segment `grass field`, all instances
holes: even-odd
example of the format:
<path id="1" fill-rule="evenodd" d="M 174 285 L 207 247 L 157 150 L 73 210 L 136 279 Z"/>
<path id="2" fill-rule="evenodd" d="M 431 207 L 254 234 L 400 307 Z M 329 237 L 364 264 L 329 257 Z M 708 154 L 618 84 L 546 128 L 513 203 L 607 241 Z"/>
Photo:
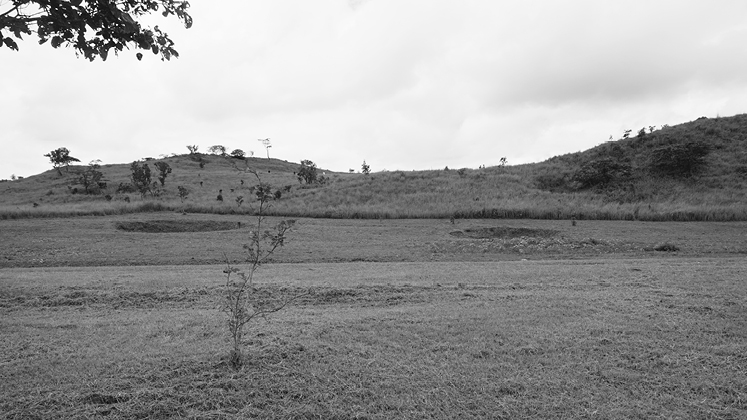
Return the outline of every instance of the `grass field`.
<path id="1" fill-rule="evenodd" d="M 743 223 L 679 223 L 539 221 L 351 220 L 301 219 L 273 263 L 258 270 L 260 286 L 283 293 L 312 292 L 285 310 L 252 325 L 247 340 L 249 363 L 237 372 L 224 360 L 229 349 L 225 314 L 220 311 L 223 253 L 237 260 L 246 230 L 238 216 L 160 214 L 0 221 L 0 416 L 4 418 L 269 418 L 273 419 L 506 418 L 743 418 L 747 417 L 747 225 Z M 212 223 L 227 230 L 204 232 L 134 232 L 117 229 L 116 222 L 148 222 L 156 231 L 185 218 L 193 225 Z M 527 236 L 478 238 L 492 231 L 523 232 Z M 662 252 L 653 248 L 664 241 L 677 246 L 678 252 Z"/>
<path id="2" fill-rule="evenodd" d="M 683 222 L 579 221 L 575 227 L 569 220 L 458 220 L 453 224 L 448 220 L 408 219 L 387 220 L 298 219 L 287 245 L 272 259 L 277 262 L 440 261 L 495 261 L 529 259 L 550 259 L 660 257 L 664 254 L 686 257 L 747 255 L 747 222 Z M 249 217 L 234 215 L 189 214 L 160 212 L 97 217 L 0 220 L 0 243 L 7 245 L 0 248 L 0 267 L 173 265 L 218 264 L 225 262 L 224 253 L 233 261 L 242 260 L 242 244 L 247 242 Z M 234 223 L 236 228 L 217 231 L 158 233 L 124 231 L 116 228 L 118 223 L 140 223 L 151 222 L 158 231 L 165 223 L 181 222 L 187 225 Z M 457 237 L 451 233 L 496 227 L 554 230 L 557 234 L 550 237 L 473 238 L 468 236 Z M 672 243 L 680 249 L 676 253 L 656 252 L 653 248 L 662 243 Z"/>

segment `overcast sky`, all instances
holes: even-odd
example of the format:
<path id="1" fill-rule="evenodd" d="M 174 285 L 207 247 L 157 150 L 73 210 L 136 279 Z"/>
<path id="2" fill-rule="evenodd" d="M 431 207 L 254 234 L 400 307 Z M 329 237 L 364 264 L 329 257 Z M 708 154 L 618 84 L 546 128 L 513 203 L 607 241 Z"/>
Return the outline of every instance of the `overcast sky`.
<path id="1" fill-rule="evenodd" d="M 296 162 L 309 158 L 325 169 L 345 171 L 367 161 L 373 171 L 495 166 L 503 156 L 512 164 L 543 161 L 551 156 L 588 149 L 630 129 L 691 121 L 701 116 L 728 116 L 747 112 L 747 0 L 673 1 L 325 0 L 193 0 L 191 11 L 195 25 L 186 31 L 176 19 L 156 16 L 149 19 L 170 34 L 181 57 L 166 63 L 149 53 L 138 63 L 134 50 L 93 63 L 75 56 L 73 49 L 39 46 L 31 36 L 19 43 L 20 53 L 0 47 L 0 178 L 34 175 L 50 168 L 45 152 L 65 146 L 84 163 L 98 158 L 105 163 L 127 163 L 144 157 L 187 152 L 186 145 L 198 144 L 202 151 L 215 144 L 267 156 L 259 138 L 271 138 L 270 157 Z"/>

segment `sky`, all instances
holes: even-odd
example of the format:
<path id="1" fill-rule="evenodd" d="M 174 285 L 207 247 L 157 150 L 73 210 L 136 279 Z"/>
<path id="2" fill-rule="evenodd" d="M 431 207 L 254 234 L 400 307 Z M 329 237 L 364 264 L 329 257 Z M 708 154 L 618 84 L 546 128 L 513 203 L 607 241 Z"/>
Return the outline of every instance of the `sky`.
<path id="1" fill-rule="evenodd" d="M 198 145 L 201 152 L 215 145 L 294 162 L 309 158 L 322 168 L 337 171 L 360 170 L 364 159 L 373 171 L 438 169 L 497 165 L 503 156 L 511 164 L 538 162 L 557 155 L 585 150 L 643 127 L 680 124 L 701 117 L 729 116 L 747 112 L 747 2 L 741 0 L 692 1 L 508 0 L 192 0 L 190 11 L 195 23 L 188 31 L 174 17 L 149 16 L 146 21 L 168 32 L 181 56 L 165 63 L 149 53 L 139 62 L 134 49 L 93 62 L 77 57 L 73 49 L 38 45 L 32 36 L 19 43 L 19 52 L 0 47 L 0 178 L 34 175 L 52 168 L 44 154 L 63 146 L 82 162 L 127 163 L 146 157 L 188 153 L 186 145 Z M 271 148 L 265 149 L 259 139 L 270 138 Z"/>

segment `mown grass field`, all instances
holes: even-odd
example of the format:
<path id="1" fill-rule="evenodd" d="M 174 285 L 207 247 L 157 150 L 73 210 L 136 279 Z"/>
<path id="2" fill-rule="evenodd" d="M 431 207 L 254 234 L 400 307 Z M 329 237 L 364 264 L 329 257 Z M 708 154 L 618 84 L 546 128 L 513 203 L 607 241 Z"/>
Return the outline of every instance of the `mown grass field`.
<path id="1" fill-rule="evenodd" d="M 158 213 L 106 217 L 0 220 L 0 415 L 4 418 L 265 418 L 378 419 L 401 418 L 744 418 L 747 414 L 747 231 L 745 223 L 675 223 L 579 221 L 477 220 L 357 220 L 300 219 L 280 253 L 258 272 L 260 286 L 288 294 L 312 292 L 285 310 L 253 324 L 247 337 L 249 363 L 237 372 L 224 361 L 229 348 L 225 314 L 220 311 L 223 255 L 238 261 L 247 230 L 239 216 Z M 163 220 L 237 224 L 235 229 L 204 232 L 134 232 L 117 229 L 117 222 L 147 222 L 156 230 L 169 227 Z M 501 231 L 538 232 L 536 236 L 475 238 L 500 226 Z M 679 252 L 654 251 L 662 241 L 678 246 Z"/>
<path id="2" fill-rule="evenodd" d="M 298 219 L 285 247 L 272 258 L 276 262 L 344 262 L 367 261 L 409 262 L 424 261 L 495 261 L 529 259 L 569 259 L 605 257 L 612 258 L 660 258 L 664 253 L 652 249 L 659 243 L 672 243 L 680 249 L 673 254 L 682 257 L 716 256 L 739 257 L 747 256 L 747 222 L 686 222 L 578 221 L 575 227 L 570 220 L 456 220 L 453 224 L 443 219 L 354 220 L 346 219 Z M 242 245 L 248 241 L 250 216 L 159 212 L 96 217 L 0 220 L 0 267 L 70 266 L 219 264 L 225 262 L 224 254 L 232 263 L 243 260 Z M 202 224 L 225 223 L 236 228 L 218 231 L 155 233 L 117 229 L 117 223 L 151 223 L 156 231 L 166 223 Z M 456 233 L 497 227 L 549 230 L 557 233 L 548 237 L 474 238 Z M 279 218 L 269 218 L 271 224 Z"/>

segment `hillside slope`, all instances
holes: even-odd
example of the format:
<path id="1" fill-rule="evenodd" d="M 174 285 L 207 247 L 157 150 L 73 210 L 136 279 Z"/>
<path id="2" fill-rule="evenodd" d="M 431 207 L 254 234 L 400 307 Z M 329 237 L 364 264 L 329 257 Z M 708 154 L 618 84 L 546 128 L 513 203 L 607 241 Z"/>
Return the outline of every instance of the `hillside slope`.
<path id="1" fill-rule="evenodd" d="M 747 220 L 747 113 L 730 117 L 697 120 L 675 126 L 644 130 L 635 136 L 605 143 L 586 151 L 559 156 L 534 164 L 475 169 L 379 172 L 367 175 L 318 171 L 326 176 L 328 182 L 311 185 L 300 184 L 296 176 L 300 165 L 275 159 L 249 158 L 245 160 L 202 154 L 175 156 L 157 160 L 167 162 L 172 169 L 158 195 L 144 197 L 125 188 L 130 182 L 130 164 L 106 165 L 101 167 L 107 187 L 93 194 L 85 194 L 78 180 L 85 166 L 73 166 L 59 174 L 54 169 L 22 180 L 0 184 L 0 217 L 39 217 L 163 210 L 216 213 L 250 213 L 256 179 L 248 170 L 257 170 L 263 181 L 281 189 L 281 198 L 273 203 L 272 214 L 296 217 L 373 218 L 498 218 L 688 220 Z M 189 192 L 185 200 L 179 198 L 179 186 Z M 219 192 L 224 200 L 216 200 Z"/>
<path id="2" fill-rule="evenodd" d="M 552 191 L 568 191 L 591 190 L 621 201 L 669 200 L 699 203 L 703 198 L 710 198 L 712 190 L 724 190 L 720 195 L 725 202 L 744 203 L 744 194 L 747 177 L 747 113 L 733 117 L 708 119 L 703 117 L 691 122 L 652 131 L 640 132 L 637 136 L 606 143 L 586 151 L 555 157 L 534 167 L 536 185 L 540 188 Z"/>

